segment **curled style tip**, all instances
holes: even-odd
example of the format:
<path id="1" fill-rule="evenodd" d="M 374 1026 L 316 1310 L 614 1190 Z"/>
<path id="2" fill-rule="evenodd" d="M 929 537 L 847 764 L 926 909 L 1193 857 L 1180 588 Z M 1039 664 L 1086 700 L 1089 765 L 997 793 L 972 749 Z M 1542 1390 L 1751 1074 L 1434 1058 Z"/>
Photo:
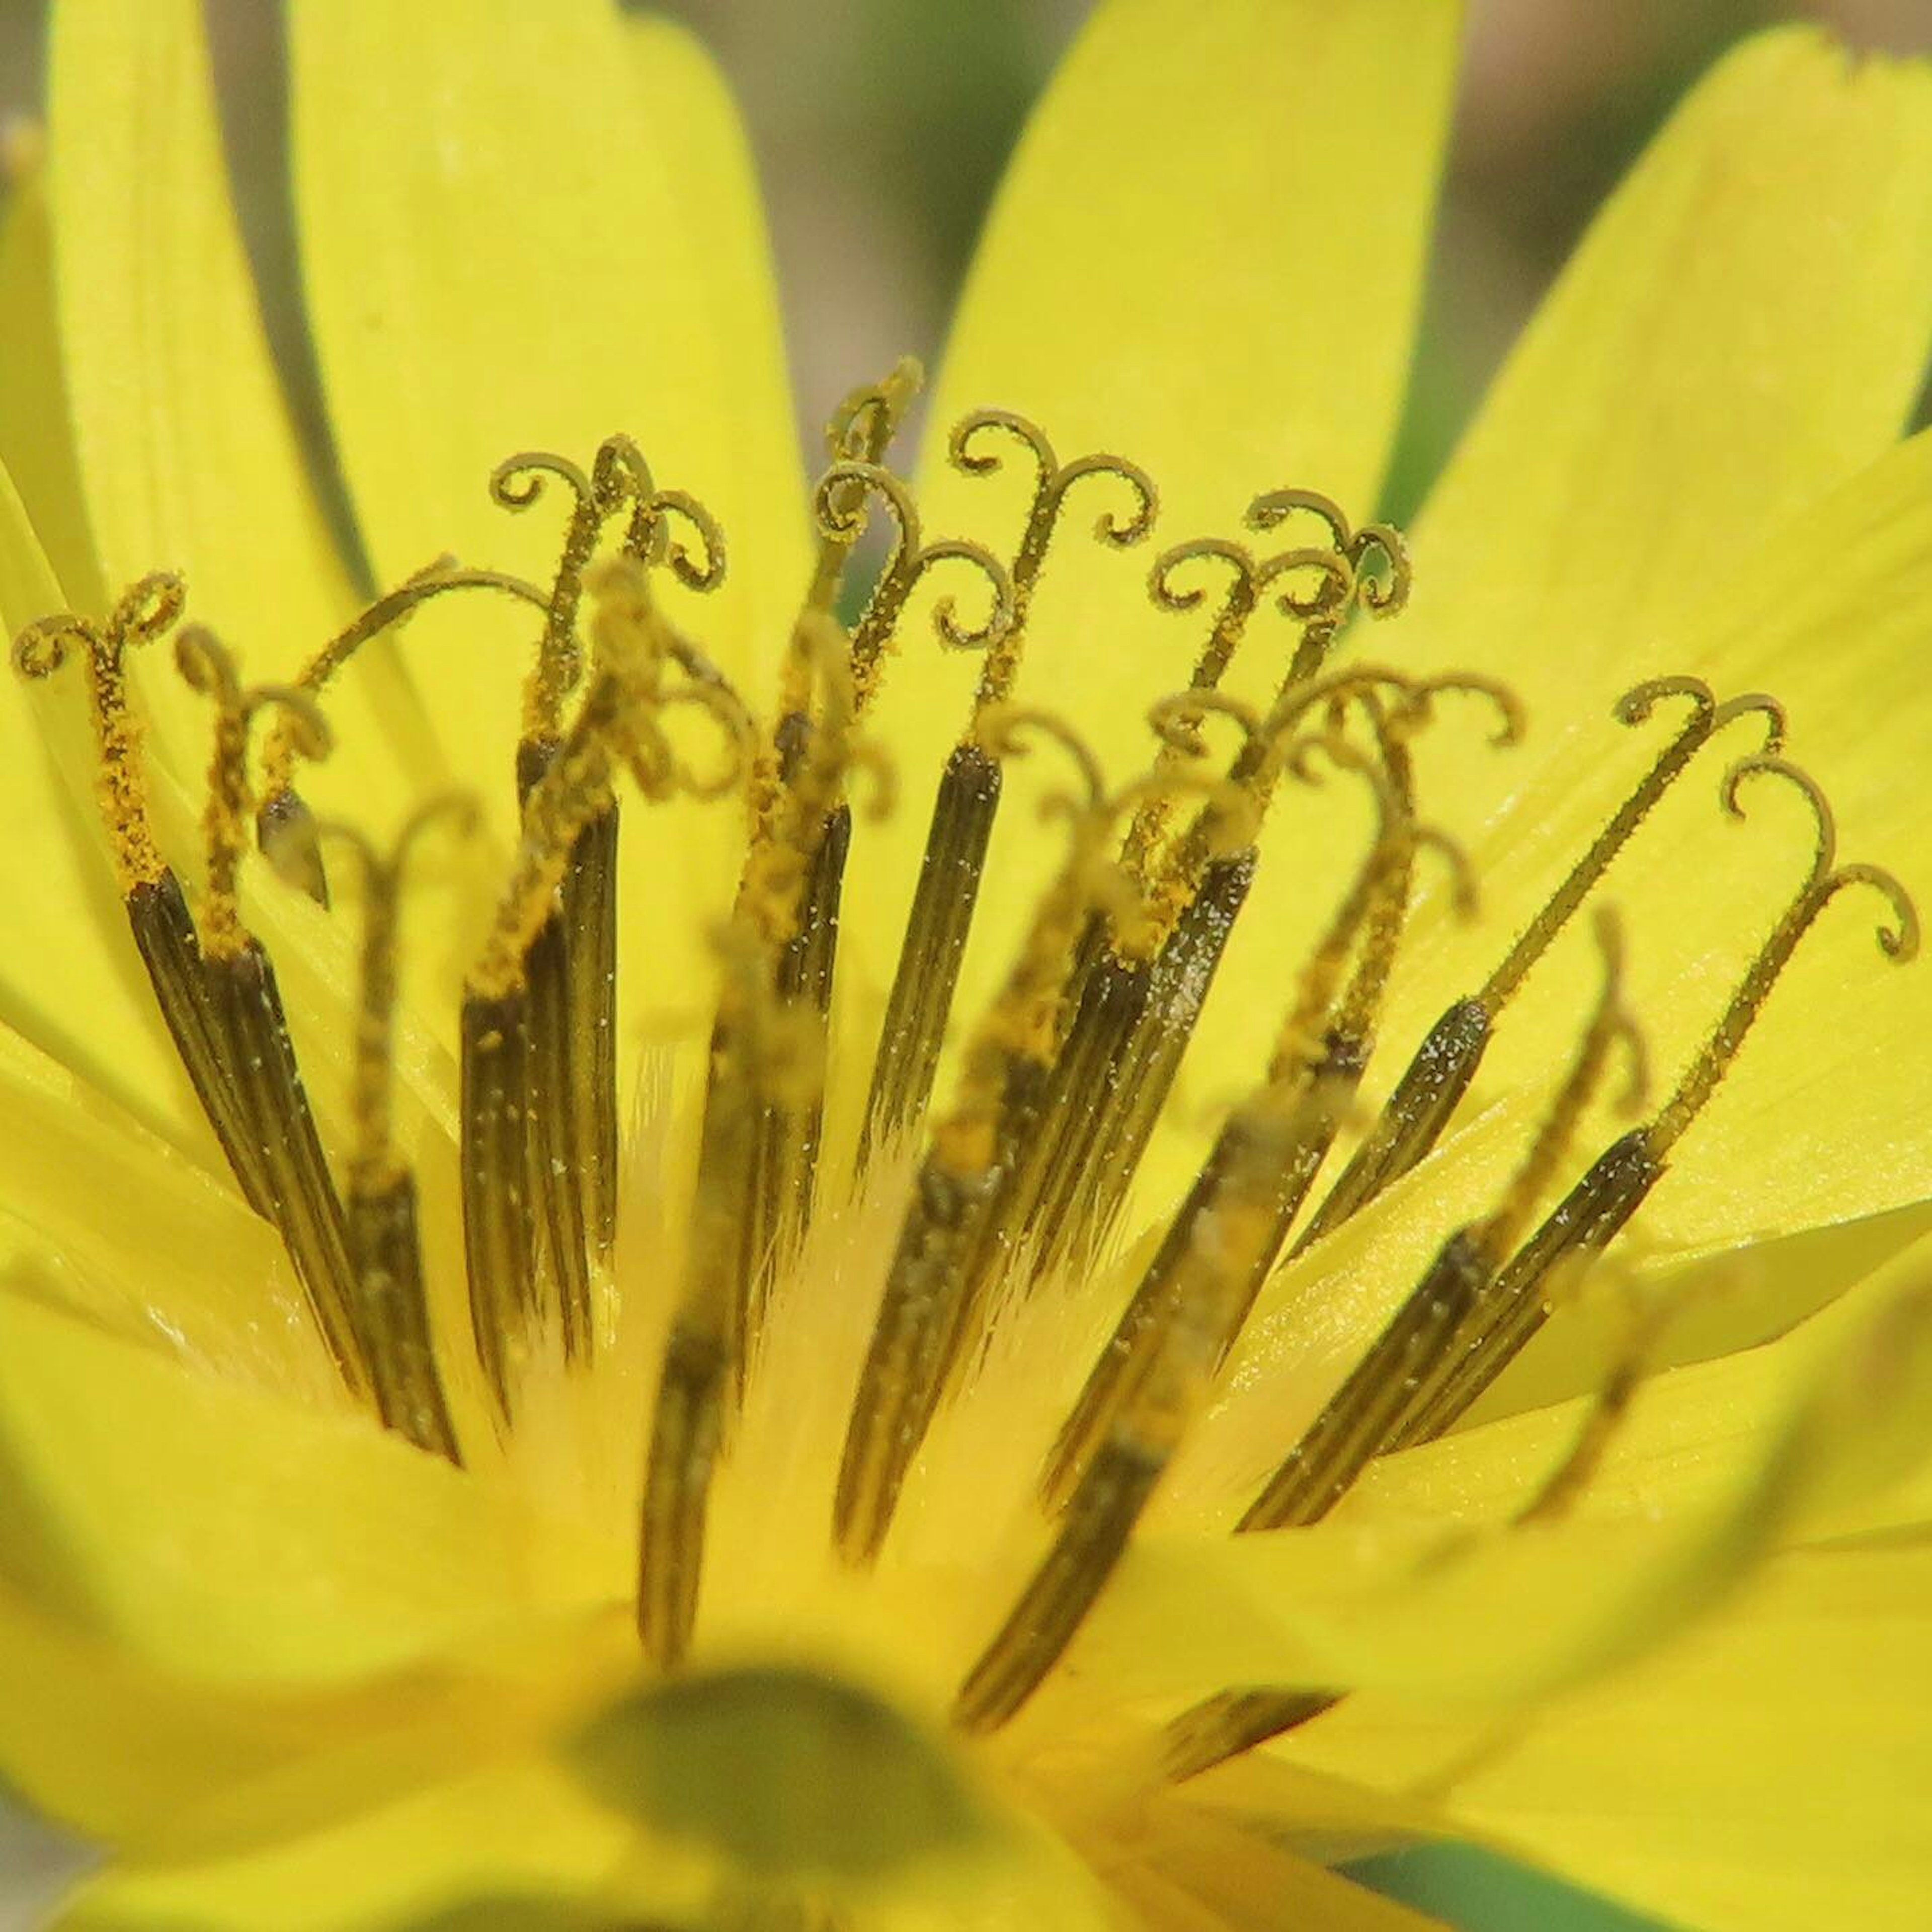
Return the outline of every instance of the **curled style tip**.
<path id="1" fill-rule="evenodd" d="M 1741 793 L 1744 781 L 1761 775 L 1780 778 L 1802 793 L 1812 812 L 1816 830 L 1816 844 L 1811 882 L 1814 887 L 1822 885 L 1835 864 L 1838 843 L 1835 815 L 1821 787 L 1804 770 L 1780 756 L 1759 753 L 1736 760 L 1727 770 L 1720 786 L 1720 801 L 1727 814 L 1742 820 L 1746 816 Z"/>

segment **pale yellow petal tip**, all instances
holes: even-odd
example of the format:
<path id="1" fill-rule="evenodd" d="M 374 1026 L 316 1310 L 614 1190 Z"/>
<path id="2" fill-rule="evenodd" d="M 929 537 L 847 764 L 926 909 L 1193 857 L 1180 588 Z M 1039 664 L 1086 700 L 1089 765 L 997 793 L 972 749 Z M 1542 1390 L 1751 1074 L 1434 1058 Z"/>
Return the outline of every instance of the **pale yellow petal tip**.
<path id="1" fill-rule="evenodd" d="M 44 127 L 36 118 L 22 115 L 9 115 L 0 119 L 0 184 L 12 190 L 38 177 L 45 164 L 46 145 Z"/>
<path id="2" fill-rule="evenodd" d="M 1922 106 L 1932 101 L 1932 61 L 1852 44 L 1828 26 L 1794 22 L 1769 28 L 1739 41 L 1714 63 L 1699 92 L 1714 86 L 1801 86 L 1858 96 L 1867 106 L 1883 89 Z"/>

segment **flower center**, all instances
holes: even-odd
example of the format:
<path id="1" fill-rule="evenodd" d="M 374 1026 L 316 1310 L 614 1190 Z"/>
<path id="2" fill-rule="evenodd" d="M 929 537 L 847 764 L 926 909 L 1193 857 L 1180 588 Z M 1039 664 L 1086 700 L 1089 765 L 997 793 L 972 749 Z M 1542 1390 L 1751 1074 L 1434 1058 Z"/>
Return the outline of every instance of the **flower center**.
<path id="1" fill-rule="evenodd" d="M 1270 1272 L 1360 1214 L 1437 1146 L 1517 990 L 1663 796 L 1713 740 L 1754 718 L 1762 748 L 1730 764 L 1721 801 L 1762 778 L 1796 788 L 1814 813 L 1817 850 L 1810 872 L 1668 1099 L 1612 1144 L 1537 1225 L 1586 1111 L 1620 1052 L 1640 1106 L 1640 1038 L 1622 993 L 1617 928 L 1598 914 L 1604 982 L 1537 1131 L 1498 1198 L 1472 1204 L 1378 1336 L 1252 1499 L 1238 1528 L 1274 1531 L 1320 1520 L 1378 1456 L 1442 1434 L 1468 1411 L 1546 1318 L 1566 1274 L 1604 1252 L 1664 1174 L 1800 942 L 1846 885 L 1874 887 L 1894 910 L 1880 940 L 1892 957 L 1916 946 L 1916 914 L 1889 874 L 1839 865 L 1829 806 L 1782 752 L 1784 718 L 1772 698 L 1722 700 L 1694 677 L 1638 686 L 1616 715 L 1642 727 L 1666 703 L 1684 722 L 1487 978 L 1451 1004 L 1316 1200 L 1316 1184 L 1357 1105 L 1426 855 L 1448 866 L 1459 905 L 1474 890 L 1459 849 L 1418 816 L 1412 748 L 1445 696 L 1473 698 L 1505 746 L 1521 722 L 1510 694 L 1474 673 L 1425 681 L 1377 663 L 1333 660 L 1350 622 L 1396 615 L 1411 567 L 1395 532 L 1304 488 L 1254 499 L 1250 525 L 1283 546 L 1268 556 L 1219 536 L 1162 552 L 1148 578 L 1158 607 L 1208 619 L 1186 688 L 1154 706 L 1146 769 L 1112 787 L 1085 743 L 1058 714 L 1019 701 L 1036 592 L 1071 496 L 1100 499 L 1095 535 L 1126 550 L 1148 539 L 1158 519 L 1152 481 L 1106 453 L 1062 460 L 1038 425 L 1004 410 L 968 416 L 951 433 L 952 462 L 969 477 L 1018 459 L 1032 478 L 1022 536 L 1010 560 L 972 541 L 928 539 L 905 483 L 884 466 L 919 373 L 910 362 L 846 399 L 812 500 L 818 536 L 812 576 L 787 642 L 769 723 L 666 614 L 656 586 L 715 587 L 726 570 L 724 536 L 703 505 L 661 488 L 628 439 L 614 436 L 586 470 L 562 455 L 526 453 L 500 466 L 494 496 L 513 512 L 560 485 L 570 499 L 558 562 L 548 586 L 445 560 L 376 600 L 288 686 L 252 686 L 206 630 L 182 626 L 178 580 L 158 574 L 134 585 L 98 625 L 70 614 L 23 633 L 18 667 L 44 676 L 77 651 L 94 710 L 102 816 L 128 914 L 154 996 L 204 1111 L 249 1205 L 278 1228 L 346 1388 L 386 1425 L 453 1463 L 466 1459 L 445 1381 L 456 1351 L 471 1350 L 507 1438 L 516 1428 L 532 1348 L 553 1337 L 567 1363 L 586 1366 L 617 1229 L 617 850 L 620 782 L 647 802 L 739 796 L 747 814 L 745 856 L 729 917 L 716 936 L 722 986 L 711 1030 L 694 1188 L 641 1472 L 637 1624 L 660 1665 L 685 1655 L 696 1620 L 712 1480 L 763 1354 L 775 1286 L 791 1268 L 833 1178 L 822 1172 L 829 1016 L 854 800 L 897 776 L 871 732 L 872 710 L 916 586 L 940 568 L 976 578 L 976 623 L 940 598 L 932 619 L 945 646 L 980 652 L 981 674 L 938 780 L 922 862 L 871 1070 L 848 1192 L 914 1164 L 848 1419 L 826 1533 L 846 1565 L 878 1561 L 934 1424 L 980 1358 L 1001 1310 L 1091 1276 L 1108 1246 L 1261 862 L 1262 821 L 1283 786 L 1328 772 L 1366 788 L 1376 831 L 1327 928 L 1301 963 L 1260 1072 L 1208 1148 L 1047 1454 L 1038 1482 L 1045 1556 L 963 1678 L 952 1715 L 970 1732 L 1012 1718 L 1053 1671 L 1201 1412 Z M 426 836 L 473 827 L 472 801 L 428 798 L 380 852 L 354 827 L 316 820 L 296 784 L 329 736 L 326 689 L 359 650 L 433 598 L 482 591 L 520 602 L 538 631 L 514 772 L 519 844 L 465 979 L 458 1146 L 468 1333 L 442 1333 L 430 1318 L 416 1181 L 391 1128 L 397 956 L 405 866 Z M 280 874 L 326 902 L 333 844 L 360 874 L 362 995 L 353 1016 L 350 1144 L 333 1168 L 318 1132 L 266 950 L 242 921 L 237 885 L 252 816 L 256 842 Z M 1007 764 L 1043 745 L 1074 773 L 1054 803 L 1066 844 L 1002 980 L 964 1033 L 949 1091 L 933 1103 Z M 151 829 L 129 649 L 173 634 L 177 668 L 209 700 L 214 724 L 195 912 Z M 1169 1732 L 1169 1770 L 1186 1775 L 1307 1720 L 1331 1700 L 1250 1688 L 1200 1706 Z M 1271 604 L 1292 647 L 1263 706 L 1221 688 L 1253 619 Z M 847 578 L 869 520 L 889 543 L 849 629 L 838 620 Z M 670 714 L 694 712 L 722 755 L 695 767 Z M 1530 1508 L 1547 1510 L 1588 1479 L 1580 1460 Z"/>

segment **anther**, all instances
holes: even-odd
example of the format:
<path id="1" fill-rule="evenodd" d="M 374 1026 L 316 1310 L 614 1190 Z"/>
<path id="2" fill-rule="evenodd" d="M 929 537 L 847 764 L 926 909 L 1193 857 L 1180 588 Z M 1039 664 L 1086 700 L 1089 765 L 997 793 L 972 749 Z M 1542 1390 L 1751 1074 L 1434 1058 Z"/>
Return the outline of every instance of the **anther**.
<path id="1" fill-rule="evenodd" d="M 1690 700 L 1690 715 L 1478 991 L 1451 1004 L 1426 1035 L 1370 1130 L 1298 1240 L 1298 1254 L 1338 1228 L 1426 1156 L 1436 1144 L 1481 1065 L 1498 1018 L 1528 974 L 1587 898 L 1614 859 L 1706 743 L 1733 722 L 1753 714 L 1764 718 L 1768 747 L 1774 752 L 1782 742 L 1784 716 L 1775 700 L 1760 694 L 1746 694 L 1720 703 L 1700 679 L 1673 676 L 1640 684 L 1618 699 L 1612 715 L 1629 727 L 1646 723 L 1660 701 L 1678 697 Z"/>
<path id="2" fill-rule="evenodd" d="M 1497 1208 L 1483 1220 L 1456 1229 L 1444 1242 L 1415 1288 L 1272 1476 L 1236 1526 L 1244 1532 L 1304 1526 L 1320 1520 L 1342 1498 L 1370 1461 L 1400 1442 L 1405 1423 L 1460 1366 L 1486 1303 L 1494 1305 L 1496 1274 L 1517 1240 L 1526 1218 L 1570 1143 L 1576 1122 L 1600 1082 L 1612 1052 L 1621 1044 L 1630 1060 L 1630 1102 L 1642 1074 L 1639 1037 L 1622 1000 L 1621 949 L 1616 928 L 1606 915 L 1598 927 L 1604 970 L 1604 987 L 1570 1070 Z"/>
<path id="3" fill-rule="evenodd" d="M 1000 768 L 978 742 L 972 723 L 946 764 L 935 796 L 925 852 L 887 1006 L 864 1118 L 860 1156 L 862 1170 L 877 1149 L 905 1132 L 925 1112 L 975 910 L 984 862 L 1001 796 Z M 1032 602 L 1069 494 L 1088 478 L 1110 477 L 1126 486 L 1127 509 L 1102 513 L 1094 526 L 1096 536 L 1108 547 L 1123 549 L 1144 540 L 1154 526 L 1158 494 L 1147 473 L 1125 458 L 1100 453 L 1062 463 L 1038 424 L 1009 410 L 980 410 L 961 419 L 949 436 L 949 459 L 963 474 L 992 475 L 1004 465 L 998 439 L 1018 443 L 1033 463 L 1035 485 L 1011 573 L 1011 620 L 988 640 L 971 716 L 975 722 L 1010 700 L 1018 671 Z"/>
<path id="4" fill-rule="evenodd" d="M 289 686 L 243 686 L 232 656 L 210 632 L 195 626 L 176 638 L 176 665 L 190 684 L 214 700 L 214 730 L 204 829 L 208 853 L 196 957 L 211 1045 L 233 1098 L 236 1132 L 268 1215 L 280 1230 L 324 1340 L 346 1384 L 358 1396 L 373 1393 L 370 1352 L 338 1199 L 306 1096 L 272 963 L 240 920 L 236 890 L 254 794 L 248 770 L 250 728 L 265 709 L 275 706 L 299 721 L 298 742 L 305 754 L 320 757 L 329 748 L 327 729 L 311 700 Z"/>
<path id="5" fill-rule="evenodd" d="M 1235 1340 L 1325 1154 L 1368 1060 L 1370 1024 L 1387 973 L 1381 949 L 1393 950 L 1418 847 L 1425 842 L 1455 849 L 1414 823 L 1406 760 L 1384 728 L 1382 770 L 1340 740 L 1313 741 L 1330 760 L 1370 782 L 1377 803 L 1378 829 L 1370 852 L 1334 916 L 1303 966 L 1295 997 L 1285 1011 L 1264 1080 L 1232 1114 L 1096 1364 L 1049 1456 L 1041 1481 L 1042 1501 L 1050 1510 L 1064 1505 L 1165 1347 L 1167 1328 L 1185 1317 L 1206 1339 L 1216 1368 Z M 1352 950 L 1360 956 L 1351 986 L 1340 989 L 1342 970 Z"/>
<path id="6" fill-rule="evenodd" d="M 1850 886 L 1868 886 L 1887 900 L 1894 921 L 1876 931 L 1881 953 L 1900 964 L 1915 957 L 1920 934 L 1912 899 L 1893 875 L 1874 866 L 1837 865 L 1835 823 L 1824 794 L 1805 773 L 1778 757 L 1761 756 L 1738 761 L 1726 775 L 1724 798 L 1736 810 L 1744 780 L 1759 775 L 1780 778 L 1799 790 L 1814 815 L 1816 841 L 1812 866 L 1800 890 L 1748 967 L 1705 1046 L 1692 1058 L 1672 1095 L 1648 1126 L 1626 1134 L 1607 1148 L 1498 1275 L 1484 1318 L 1459 1347 L 1452 1372 L 1418 1396 L 1389 1446 L 1399 1448 L 1432 1438 L 1455 1424 L 1540 1330 L 1552 1306 L 1551 1285 L 1600 1256 L 1642 1205 L 1666 1171 L 1671 1150 L 1716 1092 L 1794 951 L 1834 897 Z"/>
<path id="7" fill-rule="evenodd" d="M 1231 791 L 1206 805 L 1174 844 L 1149 893 L 1158 913 L 1136 946 L 1118 936 L 1089 974 L 1050 1084 L 1049 1122 L 1030 1154 L 1029 1177 L 1021 1184 L 1021 1224 L 1036 1235 L 1030 1271 L 1036 1281 L 1093 1251 L 1122 1209 L 1259 862 L 1254 837 L 1281 771 L 1290 768 L 1298 729 L 1309 716 L 1344 701 L 1387 705 L 1373 711 L 1388 763 L 1396 740 L 1426 720 L 1436 694 L 1466 686 L 1496 712 L 1496 742 L 1508 742 L 1517 721 L 1509 695 L 1476 680 L 1420 684 L 1376 666 L 1332 672 L 1284 692 L 1230 765 Z M 1372 956 L 1393 964 L 1392 933 L 1373 942 Z M 1360 982 L 1370 1007 L 1380 999 L 1380 982 L 1372 976 Z"/>
<path id="8" fill-rule="evenodd" d="M 467 979 L 463 1009 L 463 1184 L 472 1322 L 483 1364 L 506 1420 L 512 1399 L 510 1346 L 536 1316 L 536 1259 L 546 1256 L 566 1353 L 577 1358 L 592 1346 L 589 1256 L 608 1251 L 615 1210 L 610 1176 L 616 1144 L 610 1012 L 614 959 L 615 772 L 627 767 L 649 798 L 678 789 L 682 769 L 651 716 L 660 705 L 666 634 L 645 590 L 644 566 L 626 561 L 607 566 L 595 634 L 598 665 L 571 728 L 526 789 L 519 850 L 484 945 Z"/>
<path id="9" fill-rule="evenodd" d="M 1058 1041 L 1058 1016 L 1079 933 L 1095 904 L 1111 900 L 1118 907 L 1125 880 L 1106 851 L 1113 826 L 1150 784 L 1179 782 L 1154 776 L 1110 797 L 1091 753 L 1055 715 L 1004 706 L 982 715 L 980 728 L 989 756 L 1015 753 L 1025 734 L 1040 734 L 1056 743 L 1076 769 L 1080 794 L 1048 800 L 1046 808 L 1070 819 L 1070 852 L 1037 906 L 1006 977 L 965 1046 L 952 1105 L 933 1132 L 891 1264 L 846 1436 L 835 1503 L 835 1540 L 848 1562 L 868 1563 L 878 1553 L 896 1510 L 901 1489 L 947 1388 L 979 1334 L 992 1274 L 981 1250 L 982 1238 L 1034 1114 L 1038 1082 Z"/>
<path id="10" fill-rule="evenodd" d="M 218 1026 L 194 922 L 178 878 L 161 856 L 152 829 L 141 754 L 142 727 L 129 706 L 123 660 L 127 646 L 162 637 L 179 619 L 184 598 L 179 578 L 162 572 L 143 579 L 124 593 L 104 628 L 70 613 L 50 616 L 26 628 L 15 642 L 14 660 L 21 674 L 36 678 L 52 674 L 76 647 L 82 652 L 100 768 L 96 796 L 129 924 L 164 1019 L 201 1106 L 246 1201 L 258 1214 L 272 1219 L 273 1204 L 262 1171 L 260 1151 L 243 1113 L 226 1060 L 226 1046 Z"/>
<path id="11" fill-rule="evenodd" d="M 353 826 L 324 821 L 317 832 L 346 843 L 359 863 L 364 898 L 360 1003 L 352 1064 L 350 1111 L 353 1130 L 344 1204 L 346 1241 L 360 1291 L 359 1323 L 367 1342 L 378 1407 L 386 1424 L 429 1452 L 461 1461 L 435 1353 L 428 1310 L 414 1177 L 397 1151 L 392 1129 L 398 930 L 404 869 L 412 848 L 428 830 L 442 822 L 472 832 L 481 820 L 476 801 L 466 795 L 445 795 L 426 802 L 407 819 L 390 854 L 381 854 Z"/>

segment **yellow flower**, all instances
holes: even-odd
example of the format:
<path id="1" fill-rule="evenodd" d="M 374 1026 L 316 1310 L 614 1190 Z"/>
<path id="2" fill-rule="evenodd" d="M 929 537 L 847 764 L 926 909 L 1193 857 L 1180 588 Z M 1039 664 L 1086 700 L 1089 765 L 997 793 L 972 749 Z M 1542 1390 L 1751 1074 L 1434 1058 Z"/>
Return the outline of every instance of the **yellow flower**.
<path id="1" fill-rule="evenodd" d="M 1699 87 L 1605 212 L 1504 373 L 1412 537 L 1348 523 L 1374 501 L 1406 374 L 1459 26 L 1446 0 L 1106 0 L 1036 115 L 992 220 L 946 357 L 913 511 L 879 463 L 913 372 L 854 394 L 815 494 L 798 473 L 764 242 L 742 136 L 701 52 L 597 0 L 338 0 L 290 9 L 291 172 L 306 309 L 360 559 L 344 557 L 282 404 L 225 187 L 198 0 L 61 0 L 53 14 L 47 164 L 16 182 L 0 249 L 0 609 L 31 679 L 8 680 L 0 1049 L 0 1773 L 110 1852 L 72 1923 L 251 1926 L 752 1922 L 1392 1927 L 1417 1922 L 1334 1871 L 1352 1853 L 1415 1838 L 1474 1837 L 1700 1925 L 1916 1924 L 1932 1868 L 1926 1229 L 1932 1225 L 1932 991 L 1899 886 L 1932 856 L 1922 639 L 1932 610 L 1932 441 L 1899 442 L 1932 329 L 1932 77 L 1784 32 L 1743 46 Z M 832 598 L 862 514 L 902 540 L 849 640 Z M 846 820 L 888 764 L 907 796 L 887 821 L 851 825 L 827 1046 L 817 1017 Z M 1149 712 L 1247 619 L 1226 694 Z M 939 770 L 944 838 L 894 978 Z M 1636 1020 L 1657 1092 L 1614 1118 Z M 598 951 L 614 849 L 621 977 L 613 1007 Z M 920 1114 L 953 963 L 958 1041 Z M 398 888 L 385 842 L 410 824 L 418 855 Z M 254 809 L 290 884 L 242 848 Z M 1197 1027 L 1188 1006 L 1240 909 Z"/>

